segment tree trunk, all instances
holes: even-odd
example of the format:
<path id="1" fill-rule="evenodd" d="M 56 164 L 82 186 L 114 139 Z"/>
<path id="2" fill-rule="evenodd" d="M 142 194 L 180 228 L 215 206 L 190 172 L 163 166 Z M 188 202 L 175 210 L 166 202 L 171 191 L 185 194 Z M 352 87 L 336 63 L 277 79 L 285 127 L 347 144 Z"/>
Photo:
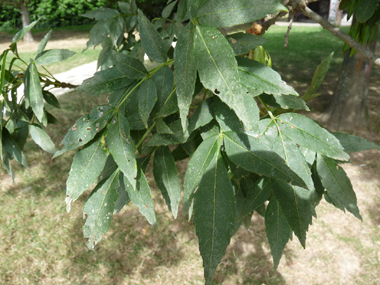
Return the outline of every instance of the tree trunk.
<path id="1" fill-rule="evenodd" d="M 20 8 L 22 16 L 22 21 L 23 27 L 27 26 L 30 24 L 30 20 L 29 13 L 26 6 L 24 1 L 20 1 Z M 25 42 L 34 42 L 34 40 L 31 31 L 28 31 L 23 38 Z"/>
<path id="2" fill-rule="evenodd" d="M 345 56 L 337 85 L 333 95 L 332 100 L 328 108 L 322 117 L 322 121 L 327 124 L 327 125 L 331 131 L 336 131 L 340 130 L 351 131 L 361 128 L 366 127 L 368 122 L 368 118 L 367 101 L 370 75 L 372 64 L 371 62 L 363 58 L 361 54 L 357 53 L 354 56 L 350 57 L 350 49 Z M 374 53 L 376 46 L 377 40 L 376 38 L 369 48 Z"/>
<path id="3" fill-rule="evenodd" d="M 338 10 L 339 2 L 341 1 L 337 0 L 331 0 L 330 2 L 330 6 L 328 20 L 329 22 L 334 24 L 335 22 Z"/>

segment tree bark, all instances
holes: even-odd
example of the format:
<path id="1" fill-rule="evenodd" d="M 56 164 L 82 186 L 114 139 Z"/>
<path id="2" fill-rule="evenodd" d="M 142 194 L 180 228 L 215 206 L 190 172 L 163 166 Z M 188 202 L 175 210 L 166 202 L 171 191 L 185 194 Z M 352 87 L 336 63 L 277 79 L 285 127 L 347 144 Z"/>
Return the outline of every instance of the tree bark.
<path id="1" fill-rule="evenodd" d="M 25 1 L 20 1 L 20 8 L 22 16 L 22 21 L 23 27 L 28 26 L 30 23 L 30 19 L 28 10 L 25 4 Z M 28 31 L 23 38 L 25 42 L 34 42 L 34 39 L 32 35 L 31 31 Z"/>
<path id="2" fill-rule="evenodd" d="M 327 124 L 327 125 L 331 131 L 345 130 L 346 131 L 352 131 L 360 128 L 367 127 L 368 119 L 367 101 L 369 85 L 370 74 L 372 66 L 372 62 L 364 58 L 360 53 L 356 53 L 354 56 L 350 57 L 350 49 L 345 56 L 337 85 L 333 95 L 332 100 L 328 108 L 322 117 L 322 121 Z M 370 44 L 369 48 L 373 53 L 376 47 L 377 39 L 376 39 Z"/>

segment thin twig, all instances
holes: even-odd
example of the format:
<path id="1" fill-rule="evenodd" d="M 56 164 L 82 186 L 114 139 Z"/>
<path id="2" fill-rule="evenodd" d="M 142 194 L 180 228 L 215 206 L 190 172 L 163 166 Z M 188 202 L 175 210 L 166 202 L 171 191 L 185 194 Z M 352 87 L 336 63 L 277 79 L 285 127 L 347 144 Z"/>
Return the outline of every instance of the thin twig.
<path id="1" fill-rule="evenodd" d="M 289 37 L 290 31 L 292 29 L 292 25 L 294 20 L 294 14 L 295 14 L 292 10 L 291 14 L 291 18 L 289 24 L 288 29 L 285 35 L 285 39 L 284 48 L 287 49 Z"/>
<path id="2" fill-rule="evenodd" d="M 358 51 L 365 58 L 371 61 L 376 65 L 380 67 L 380 58 L 366 48 L 351 37 L 343 32 L 342 30 L 336 27 L 306 6 L 300 8 L 300 11 L 306 16 L 318 23 L 325 29 L 331 32 L 335 36 L 339 38 L 349 45 L 352 48 Z"/>

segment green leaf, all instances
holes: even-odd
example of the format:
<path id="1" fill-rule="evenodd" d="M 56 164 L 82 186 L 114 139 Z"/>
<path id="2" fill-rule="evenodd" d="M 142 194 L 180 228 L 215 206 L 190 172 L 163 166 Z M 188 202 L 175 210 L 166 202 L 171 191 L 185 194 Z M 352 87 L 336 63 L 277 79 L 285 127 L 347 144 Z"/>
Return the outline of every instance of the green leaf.
<path id="1" fill-rule="evenodd" d="M 256 138 L 243 133 L 229 132 L 223 133 L 225 146 L 228 157 L 237 165 L 249 171 L 269 177 L 273 177 L 273 178 L 304 187 L 306 187 L 305 182 L 292 170 L 287 166 L 285 162 L 278 154 L 273 151 L 262 141 Z"/>
<path id="2" fill-rule="evenodd" d="M 106 8 L 101 7 L 90 11 L 84 14 L 79 15 L 88 18 L 97 20 L 97 21 L 105 19 L 110 19 L 115 17 L 119 15 L 119 13 L 117 10 Z"/>
<path id="3" fill-rule="evenodd" d="M 123 18 L 119 16 L 120 17 L 113 18 L 110 24 L 110 38 L 112 42 L 113 45 L 117 45 L 119 39 L 122 37 L 124 40 L 125 22 Z"/>
<path id="4" fill-rule="evenodd" d="M 333 135 L 338 139 L 340 143 L 343 147 L 346 152 L 358 152 L 371 149 L 380 149 L 380 146 L 379 146 L 360 137 L 339 132 L 334 132 Z"/>
<path id="5" fill-rule="evenodd" d="M 178 144 L 186 142 L 187 138 L 184 134 L 182 128 L 180 120 L 178 120 L 168 125 L 170 126 L 168 127 L 172 130 L 173 134 L 162 134 L 158 133 L 154 134 L 152 138 L 144 145 L 146 146 L 156 146 L 169 145 Z"/>
<path id="6" fill-rule="evenodd" d="M 349 159 L 349 155 L 345 153 L 343 148 L 339 142 L 335 137 L 312 120 L 304 116 L 294 113 L 288 113 L 278 116 L 277 118 L 280 122 L 279 126 L 282 132 L 284 133 L 296 143 L 302 146 L 335 159 L 346 161 Z"/>
<path id="7" fill-rule="evenodd" d="M 2 135 L 2 144 L 6 151 L 17 161 L 23 165 L 23 166 L 28 167 L 25 156 L 20 147 L 13 137 L 11 136 L 6 128 L 3 128 Z M 9 169 L 11 169 L 10 166 Z"/>
<path id="8" fill-rule="evenodd" d="M 190 135 L 193 131 L 198 129 L 198 128 L 207 124 L 213 119 L 214 115 L 213 105 L 214 103 L 213 98 L 208 98 L 200 104 L 200 105 L 196 110 L 191 118 L 189 122 L 188 131 Z"/>
<path id="9" fill-rule="evenodd" d="M 120 1 L 116 4 L 118 4 L 118 6 L 122 13 L 127 14 L 131 14 L 130 5 L 131 4 L 124 2 L 120 2 Z"/>
<path id="10" fill-rule="evenodd" d="M 169 18 L 170 15 L 172 11 L 178 0 L 176 0 L 172 2 L 168 5 L 162 10 L 162 17 L 165 18 Z"/>
<path id="11" fill-rule="evenodd" d="M 280 75 L 270 67 L 262 64 L 254 60 L 251 60 L 247 58 L 239 57 L 238 56 L 237 60 L 239 67 L 238 66 L 240 80 L 243 85 L 250 89 L 252 89 L 259 94 L 263 93 L 277 95 L 294 95 L 298 96 L 298 93 L 294 89 L 294 88 L 286 84 L 286 82 L 282 80 Z"/>
<path id="12" fill-rule="evenodd" d="M 110 32 L 110 25 L 112 21 L 111 21 L 107 19 L 104 19 L 99 21 L 94 25 L 90 31 L 89 36 L 89 42 L 88 40 L 87 45 L 86 49 L 87 49 L 92 46 L 96 46 L 100 44 L 105 40 L 106 40 Z"/>
<path id="13" fill-rule="evenodd" d="M 165 62 L 167 58 L 165 45 L 161 37 L 153 25 L 139 9 L 138 12 L 138 20 L 139 26 L 138 24 L 142 45 L 147 55 L 152 59 L 157 62 Z"/>
<path id="14" fill-rule="evenodd" d="M 327 58 L 323 60 L 321 64 L 319 65 L 318 66 L 315 72 L 310 86 L 307 91 L 303 97 L 304 100 L 308 100 L 311 99 L 314 94 L 323 82 L 324 79 L 329 69 L 332 58 L 334 54 L 334 52 L 332 52 Z"/>
<path id="15" fill-rule="evenodd" d="M 187 0 L 179 0 L 179 3 L 177 9 L 177 19 L 176 17 L 177 22 L 182 22 L 188 19 L 189 18 L 187 6 Z"/>
<path id="16" fill-rule="evenodd" d="M 278 267 L 283 251 L 292 234 L 292 230 L 288 224 L 286 219 L 282 211 L 278 201 L 275 199 L 271 199 L 267 207 L 265 214 L 265 221 L 266 233 L 271 250 L 272 258 L 273 256 L 274 270 L 276 271 Z"/>
<path id="17" fill-rule="evenodd" d="M 137 59 L 134 57 L 116 51 L 112 51 L 113 56 L 115 64 L 120 73 L 132 79 L 142 78 L 148 75 L 148 73 L 146 69 L 142 63 Z"/>
<path id="18" fill-rule="evenodd" d="M 230 242 L 231 234 L 234 227 L 236 209 L 234 191 L 222 158 L 219 152 L 221 142 L 221 138 L 218 138 L 218 149 L 213 158 L 205 174 L 204 174 L 194 198 L 194 222 L 197 235 L 199 239 L 199 248 L 203 261 L 204 273 L 206 284 L 210 284 L 216 268 L 224 254 L 227 247 Z"/>
<path id="19" fill-rule="evenodd" d="M 87 247 L 93 250 L 95 246 L 102 238 L 102 237 L 108 230 L 112 220 L 114 209 L 118 196 L 117 190 L 119 186 L 119 172 L 117 169 L 111 176 L 98 184 L 89 197 L 84 207 L 84 212 L 83 216 L 87 220 L 83 228 L 83 234 L 84 238 L 88 238 Z"/>
<path id="20" fill-rule="evenodd" d="M 161 134 L 174 134 L 173 132 L 168 126 L 162 119 L 157 119 L 156 122 L 157 132 Z"/>
<path id="21" fill-rule="evenodd" d="M 37 21 L 33 21 L 30 25 L 24 27 L 19 31 L 17 32 L 13 38 L 11 43 L 12 45 L 17 42 L 29 31 L 37 24 L 38 20 Z"/>
<path id="22" fill-rule="evenodd" d="M 247 53 L 252 50 L 258 48 L 256 47 L 261 46 L 268 41 L 265 39 L 261 37 L 247 33 L 244 33 L 240 32 L 235 34 L 227 35 L 226 37 L 229 43 L 233 49 L 235 55 L 242 55 Z"/>
<path id="23" fill-rule="evenodd" d="M 28 100 L 31 107 L 38 120 L 41 122 L 43 121 L 44 113 L 44 104 L 42 90 L 38 71 L 36 66 L 33 61 L 28 67 L 24 75 L 25 92 L 25 96 Z"/>
<path id="24" fill-rule="evenodd" d="M 336 161 L 332 159 L 322 155 L 317 154 L 317 171 L 322 183 L 326 190 L 329 198 L 331 199 L 336 207 L 344 211 L 346 209 L 359 219 L 362 220 L 357 204 L 357 199 L 351 183 L 344 170 L 338 165 Z"/>
<path id="25" fill-rule="evenodd" d="M 128 120 L 119 112 L 118 112 L 117 116 L 112 119 L 111 123 L 108 127 L 107 136 L 106 140 L 111 154 L 113 157 L 119 168 L 128 179 L 130 182 L 134 182 L 136 178 L 137 174 L 137 165 L 135 157 L 135 145 L 133 140 L 130 136 L 130 128 Z M 135 188 L 135 184 L 131 186 Z"/>
<path id="26" fill-rule="evenodd" d="M 52 30 L 50 30 L 41 41 L 38 47 L 37 51 L 37 55 L 41 53 L 45 48 L 51 36 Z"/>
<path id="27" fill-rule="evenodd" d="M 173 214 L 174 218 L 177 218 L 178 209 L 179 203 L 181 199 L 181 188 L 180 181 L 177 170 L 172 153 L 171 153 L 169 147 L 163 146 L 159 147 L 155 153 L 153 164 L 153 173 L 158 187 L 161 191 L 164 198 L 170 210 Z"/>
<path id="28" fill-rule="evenodd" d="M 46 65 L 62 61 L 76 54 L 76 53 L 66 49 L 51 49 L 53 50 L 48 50 L 44 51 L 37 55 L 36 60 L 35 58 L 35 63 L 41 65 Z"/>
<path id="29" fill-rule="evenodd" d="M 102 69 L 100 70 L 105 70 L 111 66 L 115 65 L 114 64 L 114 62 L 112 54 L 112 50 L 113 46 L 110 38 L 107 38 L 101 43 L 102 47 L 102 49 L 99 54 L 97 64 L 97 71 L 100 67 Z"/>
<path id="30" fill-rule="evenodd" d="M 174 66 L 176 73 L 177 93 L 178 107 L 179 107 L 183 130 L 187 129 L 187 116 L 189 112 L 190 105 L 192 100 L 195 88 L 195 84 L 197 76 L 197 63 L 196 56 L 194 51 L 195 31 L 195 27 L 191 21 L 184 29 L 180 30 L 177 43 L 174 54 Z"/>
<path id="31" fill-rule="evenodd" d="M 197 66 L 201 81 L 206 88 L 213 91 L 221 100 L 234 110 L 236 114 L 243 122 L 248 129 L 252 129 L 259 115 L 258 110 L 251 110 L 254 106 L 253 102 L 250 102 L 251 97 L 245 95 L 241 87 L 237 69 L 237 63 L 232 49 L 225 37 L 214 27 L 197 25 L 196 29 L 195 52 L 197 59 Z"/>
<path id="32" fill-rule="evenodd" d="M 72 150 L 85 144 L 93 139 L 97 133 L 103 129 L 107 124 L 108 121 L 111 117 L 114 111 L 112 107 L 108 105 L 101 105 L 91 111 L 91 114 L 80 117 L 76 122 L 69 130 L 60 144 L 64 144 L 63 148 L 55 153 L 53 157 L 54 158 L 68 151 Z"/>
<path id="33" fill-rule="evenodd" d="M 298 146 L 289 138 L 284 134 L 280 134 L 282 135 L 278 135 L 274 138 L 272 146 L 271 145 L 272 150 L 279 154 L 280 157 L 285 160 L 286 164 L 300 177 L 302 178 L 306 185 L 308 190 L 314 190 L 314 184 L 311 177 L 311 172 L 308 164 L 304 156 L 299 150 Z"/>
<path id="34" fill-rule="evenodd" d="M 234 1 L 226 0 L 210 0 L 206 1 L 203 1 L 199 9 L 196 14 L 196 18 L 201 24 L 214 26 L 219 28 L 232 26 L 246 23 L 250 23 L 263 18 L 268 14 L 277 14 L 277 11 L 288 11 L 286 7 L 274 0 L 268 0 L 264 1 L 260 0 L 238 0 Z"/>
<path id="35" fill-rule="evenodd" d="M 138 173 L 136 183 L 136 188 L 133 187 L 131 182 L 124 176 L 124 183 L 129 196 L 134 205 L 139 208 L 139 212 L 144 216 L 151 225 L 157 226 L 156 220 L 153 203 L 151 196 L 150 188 L 146 178 L 140 167 L 138 167 Z"/>
<path id="36" fill-rule="evenodd" d="M 270 186 L 270 180 L 267 178 L 261 179 L 258 183 L 254 183 L 250 177 L 246 176 L 241 179 L 240 184 L 241 188 L 243 189 L 246 194 L 246 198 L 244 204 L 244 208 L 241 216 L 245 216 L 259 207 L 265 202 L 267 201 L 272 193 L 272 190 Z"/>
<path id="37" fill-rule="evenodd" d="M 376 8 L 378 4 L 378 0 L 361 0 L 355 13 L 355 14 L 357 21 L 363 23 L 372 17 L 372 16 L 376 10 Z"/>
<path id="38" fill-rule="evenodd" d="M 117 200 L 115 203 L 114 211 L 113 214 L 114 214 L 121 211 L 122 208 L 130 202 L 130 199 L 128 194 L 125 188 L 124 181 L 123 177 L 125 176 L 120 172 L 119 175 L 119 183 L 120 185 L 117 190 L 118 196 Z"/>
<path id="39" fill-rule="evenodd" d="M 142 120 L 143 121 L 146 128 L 148 127 L 148 119 L 152 110 L 153 110 L 155 104 L 157 100 L 157 90 L 153 80 L 149 79 L 143 82 L 140 87 L 138 96 L 139 104 L 139 113 Z"/>
<path id="40" fill-rule="evenodd" d="M 156 87 L 157 91 L 157 101 L 155 106 L 153 110 L 154 113 L 157 113 L 162 110 L 166 104 L 170 104 L 174 101 L 172 99 L 171 102 L 169 96 L 176 98 L 175 94 L 172 94 L 173 90 L 174 82 L 174 78 L 173 73 L 170 67 L 169 66 L 165 66 L 151 76 L 151 78 L 153 81 Z"/>
<path id="41" fill-rule="evenodd" d="M 214 97 L 214 103 L 213 107 L 215 115 L 215 117 L 222 131 L 242 131 L 244 130 L 244 126 L 236 115 L 234 111 L 231 109 L 224 103 L 216 97 Z"/>
<path id="42" fill-rule="evenodd" d="M 53 107 L 60 108 L 60 104 L 58 100 L 55 96 L 55 95 L 48 91 L 44 90 L 43 91 L 43 97 L 46 102 L 47 103 L 53 106 Z"/>
<path id="43" fill-rule="evenodd" d="M 98 135 L 93 141 L 88 144 L 82 149 L 76 152 L 74 156 L 72 164 L 70 169 L 69 176 L 66 183 L 66 198 L 67 212 L 69 212 L 71 208 L 71 202 L 74 202 L 84 191 L 88 189 L 101 173 L 105 165 L 108 154 L 104 151 L 102 143 L 102 136 Z M 108 175 L 102 177 L 108 177 Z"/>
<path id="44" fill-rule="evenodd" d="M 31 127 L 29 128 L 30 132 L 32 138 L 35 142 L 37 144 L 44 150 L 47 152 L 54 154 L 56 150 L 55 146 L 51 139 L 45 131 L 39 126 L 34 124 L 29 126 Z"/>
<path id="45" fill-rule="evenodd" d="M 281 95 L 275 95 L 261 94 L 259 98 L 267 104 L 273 107 L 279 107 L 283 109 L 288 109 L 303 110 L 310 111 L 310 110 L 306 104 L 306 102 L 298 96 L 288 95 L 283 96 Z"/>
<path id="46" fill-rule="evenodd" d="M 183 212 L 185 215 L 189 213 L 189 220 L 191 217 L 191 212 L 189 212 L 194 191 L 200 182 L 208 167 L 213 159 L 215 158 L 216 154 L 219 150 L 219 140 L 220 140 L 218 136 L 212 136 L 202 142 L 197 149 L 189 161 L 187 170 L 185 175 L 184 186 Z"/>
<path id="47" fill-rule="evenodd" d="M 100 95 L 121 89 L 131 84 L 134 80 L 127 77 L 119 71 L 117 67 L 113 67 L 102 71 L 96 72 L 93 77 L 87 79 L 83 81 L 82 85 L 76 88 L 76 90 L 95 96 Z"/>
<path id="48" fill-rule="evenodd" d="M 200 128 L 201 136 L 203 139 L 204 140 L 205 140 L 210 137 L 215 135 L 219 135 L 221 131 L 219 125 L 216 120 L 212 120 L 210 123 Z"/>
<path id="49" fill-rule="evenodd" d="M 311 196 L 309 191 L 303 188 L 297 186 L 293 186 L 284 182 L 277 180 L 271 179 L 272 190 L 274 195 L 276 199 L 279 203 L 282 211 L 287 220 L 288 223 L 298 238 L 302 246 L 305 248 L 306 237 L 306 233 L 309 227 L 312 223 L 313 210 L 312 209 L 312 201 Z"/>

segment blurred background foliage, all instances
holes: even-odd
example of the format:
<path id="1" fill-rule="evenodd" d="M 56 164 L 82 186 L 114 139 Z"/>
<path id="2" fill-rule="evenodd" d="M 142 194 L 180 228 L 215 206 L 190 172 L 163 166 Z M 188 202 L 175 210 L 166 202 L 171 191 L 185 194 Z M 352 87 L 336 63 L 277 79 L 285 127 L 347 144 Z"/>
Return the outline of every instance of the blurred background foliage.
<path id="1" fill-rule="evenodd" d="M 61 27 L 79 25 L 91 24 L 92 20 L 79 15 L 100 7 L 117 8 L 117 4 L 118 0 L 29 0 L 27 7 L 30 14 L 30 20 L 33 21 L 39 19 L 40 20 L 36 28 L 42 29 L 47 28 Z M 22 28 L 21 16 L 20 9 L 17 8 L 11 5 L 0 5 L 0 31 L 11 31 Z M 166 5 L 167 0 L 137 0 L 137 5 L 148 17 L 152 19 L 160 16 L 160 12 Z"/>

